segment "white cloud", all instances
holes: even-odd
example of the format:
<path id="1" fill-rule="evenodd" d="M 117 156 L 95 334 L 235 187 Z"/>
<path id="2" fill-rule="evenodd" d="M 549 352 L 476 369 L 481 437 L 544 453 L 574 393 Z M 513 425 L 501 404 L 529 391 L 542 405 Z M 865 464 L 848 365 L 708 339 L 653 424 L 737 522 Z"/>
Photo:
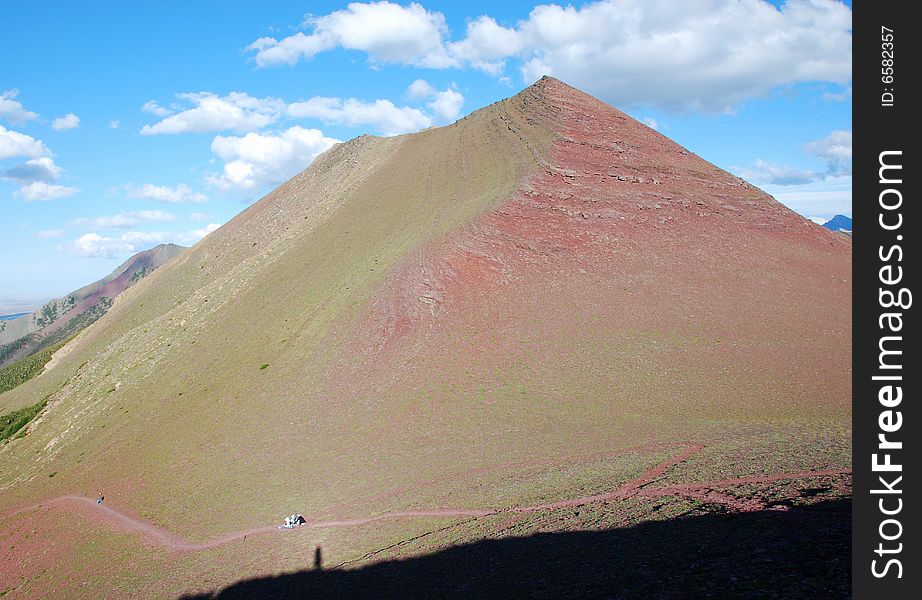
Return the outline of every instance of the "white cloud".
<path id="1" fill-rule="evenodd" d="M 659 129 L 659 124 L 657 120 L 651 117 L 643 117 L 642 122 L 652 129 L 657 130 Z"/>
<path id="2" fill-rule="evenodd" d="M 447 32 L 444 16 L 438 12 L 430 12 L 415 2 L 405 7 L 385 0 L 371 3 L 349 3 L 347 8 L 323 16 L 307 18 L 305 25 L 311 29 L 310 35 L 299 32 L 280 41 L 272 37 L 259 38 L 246 49 L 255 52 L 255 62 L 261 67 L 285 64 L 292 65 L 302 59 L 309 59 L 319 53 L 336 48 L 342 48 L 366 52 L 373 63 L 395 63 L 440 68 L 458 65 L 457 60 L 449 55 L 443 43 L 443 37 Z"/>
<path id="3" fill-rule="evenodd" d="M 782 186 L 801 185 L 816 181 L 821 178 L 821 174 L 808 170 L 801 169 L 787 165 L 779 165 L 758 159 L 751 168 L 734 168 L 734 173 L 746 180 L 751 182 Z"/>
<path id="4" fill-rule="evenodd" d="M 96 217 L 92 221 L 93 227 L 100 229 L 123 228 L 133 227 L 143 223 L 170 222 L 176 221 L 177 217 L 173 214 L 165 211 L 157 210 L 144 210 L 142 211 L 136 211 L 120 213 L 116 215 Z"/>
<path id="5" fill-rule="evenodd" d="M 500 26 L 492 17 L 482 16 L 468 23 L 465 40 L 450 44 L 450 50 L 453 55 L 477 69 L 496 75 L 502 72 L 506 63 L 506 58 L 514 56 L 524 51 L 527 44 L 526 36 L 521 32 L 514 29 Z"/>
<path id="6" fill-rule="evenodd" d="M 10 168 L 0 173 L 0 178 L 10 179 L 24 185 L 38 181 L 49 183 L 55 181 L 62 171 L 49 157 L 42 157 L 30 160 Z"/>
<path id="7" fill-rule="evenodd" d="M 141 108 L 142 112 L 147 112 L 159 117 L 164 117 L 173 113 L 174 109 L 167 108 L 160 105 L 154 100 L 149 100 Z"/>
<path id="8" fill-rule="evenodd" d="M 120 127 L 120 121 L 118 120 L 111 120 L 109 123 L 109 128 L 112 129 L 119 129 Z"/>
<path id="9" fill-rule="evenodd" d="M 10 122 L 16 124 L 37 119 L 39 115 L 34 112 L 26 110 L 21 103 L 14 99 L 19 95 L 19 89 L 10 89 L 0 93 L 0 116 Z"/>
<path id="10" fill-rule="evenodd" d="M 245 93 L 233 92 L 224 97 L 208 92 L 178 94 L 177 97 L 194 106 L 166 117 L 154 125 L 144 125 L 139 133 L 146 135 L 213 132 L 232 130 L 242 132 L 257 130 L 274 122 L 280 117 L 285 107 L 284 102 L 275 98 L 255 98 Z M 147 105 L 159 106 L 152 102 L 143 105 L 150 113 L 153 109 Z"/>
<path id="11" fill-rule="evenodd" d="M 852 131 L 836 130 L 826 137 L 804 145 L 805 152 L 827 161 L 827 172 L 829 176 L 850 175 L 852 170 Z"/>
<path id="12" fill-rule="evenodd" d="M 74 187 L 51 184 L 41 181 L 37 181 L 23 186 L 18 190 L 14 192 L 14 196 L 23 198 L 26 202 L 45 201 L 69 197 L 77 193 L 80 190 Z"/>
<path id="13" fill-rule="evenodd" d="M 104 237 L 96 233 L 87 233 L 74 240 L 69 246 L 59 246 L 59 249 L 79 256 L 90 257 L 99 257 L 114 258 L 121 254 L 133 252 L 135 247 L 133 243 L 123 240 Z"/>
<path id="14" fill-rule="evenodd" d="M 449 123 L 455 121 L 460 115 L 464 100 L 464 96 L 458 92 L 452 89 L 447 89 L 436 93 L 434 99 L 427 105 L 433 113 L 437 121 L 441 123 Z"/>
<path id="15" fill-rule="evenodd" d="M 408 88 L 406 93 L 409 98 L 417 101 L 431 99 L 427 105 L 438 123 L 448 123 L 457 119 L 460 114 L 464 101 L 464 96 L 451 87 L 440 91 L 423 79 L 416 79 Z"/>
<path id="16" fill-rule="evenodd" d="M 340 141 L 326 136 L 319 130 L 294 126 L 277 134 L 267 134 L 249 133 L 243 136 L 216 136 L 210 149 L 225 162 L 223 173 L 208 176 L 208 184 L 223 190 L 234 188 L 249 189 L 281 183 L 309 165 L 317 155 Z"/>
<path id="17" fill-rule="evenodd" d="M 207 201 L 207 196 L 199 192 L 195 192 L 187 185 L 181 183 L 174 187 L 156 185 L 148 183 L 138 186 L 130 184 L 126 186 L 128 196 L 134 199 L 148 199 L 160 202 L 173 204 L 192 203 L 201 203 Z"/>
<path id="18" fill-rule="evenodd" d="M 411 83 L 407 90 L 407 95 L 414 100 L 421 100 L 430 98 L 436 94 L 437 90 L 425 80 L 421 79 L 417 79 Z"/>
<path id="19" fill-rule="evenodd" d="M 7 129 L 0 124 L 0 160 L 15 157 L 37 158 L 43 156 L 47 156 L 51 154 L 50 150 L 40 141 L 28 135 L 15 131 Z"/>
<path id="20" fill-rule="evenodd" d="M 58 246 L 58 250 L 85 257 L 93 257 L 116 258 L 122 255 L 139 252 L 161 243 L 175 243 L 183 245 L 191 245 L 221 226 L 216 223 L 212 223 L 202 228 L 179 233 L 163 232 L 144 232 L 134 231 L 125 233 L 117 237 L 106 237 L 94 232 L 84 234 L 69 244 Z"/>
<path id="21" fill-rule="evenodd" d="M 215 223 L 211 223 L 203 227 L 189 231 L 183 234 L 178 238 L 180 244 L 186 245 L 190 245 L 198 241 L 219 228 L 220 228 L 220 224 Z"/>
<path id="22" fill-rule="evenodd" d="M 354 98 L 347 99 L 322 97 L 315 97 L 305 101 L 293 103 L 288 107 L 287 114 L 295 118 L 316 118 L 324 122 L 344 125 L 352 127 L 369 126 L 386 135 L 392 135 L 416 131 L 432 125 L 431 117 L 418 108 L 406 107 L 399 107 L 389 100 L 379 99 L 372 102 L 364 102 Z"/>
<path id="23" fill-rule="evenodd" d="M 0 179 L 8 179 L 18 183 L 22 186 L 12 194 L 28 202 L 45 201 L 68 197 L 78 192 L 77 188 L 54 184 L 62 171 L 49 156 L 42 156 L 14 166 L 0 173 Z"/>
<path id="24" fill-rule="evenodd" d="M 207 220 L 208 216 L 207 214 L 198 212 L 193 212 L 189 214 L 189 219 L 194 222 L 201 222 Z"/>
<path id="25" fill-rule="evenodd" d="M 65 231 L 58 229 L 54 229 L 52 230 L 44 230 L 36 232 L 33 237 L 40 239 L 54 239 L 62 237 Z"/>
<path id="26" fill-rule="evenodd" d="M 74 129 L 79 127 L 80 121 L 79 117 L 73 113 L 68 113 L 68 114 L 53 120 L 52 124 L 52 128 L 57 131 Z"/>
<path id="27" fill-rule="evenodd" d="M 550 5 L 537 6 L 516 29 L 525 39 L 523 56 L 537 59 L 522 68 L 526 80 L 553 73 L 574 85 L 621 105 L 656 105 L 675 110 L 728 111 L 747 98 L 762 96 L 775 87 L 816 80 L 846 83 L 851 79 L 851 10 L 843 4 L 829 0 L 790 0 L 779 9 L 763 0 L 731 0 L 677 3 L 670 0 L 613 0 L 588 4 L 580 9 Z"/>
<path id="28" fill-rule="evenodd" d="M 449 42 L 443 16 L 414 4 L 404 7 L 386 2 L 350 3 L 347 9 L 309 20 L 311 34 L 298 33 L 280 41 L 264 37 L 249 46 L 259 66 L 290 64 L 336 47 L 365 51 L 373 63 L 398 63 L 435 68 L 470 67 L 502 77 L 508 60 L 519 60 L 522 77 L 528 83 L 548 73 L 619 106 L 655 106 L 675 111 L 695 110 L 728 111 L 750 98 L 762 96 L 778 87 L 812 80 L 847 85 L 851 79 L 851 9 L 836 0 L 788 0 L 779 8 L 765 0 L 702 0 L 677 3 L 673 0 L 601 0 L 578 7 L 546 3 L 535 7 L 526 18 L 509 27 L 486 15 L 469 22 L 463 39 Z"/>
<path id="29" fill-rule="evenodd" d="M 758 183 L 782 186 L 796 186 L 838 177 L 850 176 L 852 171 L 852 131 L 836 130 L 825 137 L 803 145 L 806 154 L 822 159 L 826 162 L 826 171 L 815 171 L 802 169 L 786 165 L 782 166 L 759 159 L 755 162 L 753 167 L 734 167 L 733 171 L 742 178 Z"/>

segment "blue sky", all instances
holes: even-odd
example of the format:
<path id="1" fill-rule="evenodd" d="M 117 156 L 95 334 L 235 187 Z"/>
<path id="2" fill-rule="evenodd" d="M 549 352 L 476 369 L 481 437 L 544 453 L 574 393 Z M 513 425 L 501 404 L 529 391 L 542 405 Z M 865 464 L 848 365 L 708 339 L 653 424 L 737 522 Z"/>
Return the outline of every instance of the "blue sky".
<path id="1" fill-rule="evenodd" d="M 0 43 L 0 245 L 0 313 L 65 294 L 108 273 L 131 254 L 161 242 L 191 244 L 298 171 L 331 144 L 365 133 L 388 135 L 443 124 L 515 92 L 547 72 L 640 118 L 710 161 L 752 181 L 805 216 L 820 219 L 851 212 L 851 4 L 822 0 L 768 3 L 761 0 L 610 0 L 556 4 L 423 1 L 419 3 L 271 2 L 50 3 L 9 0 L 3 3 Z"/>

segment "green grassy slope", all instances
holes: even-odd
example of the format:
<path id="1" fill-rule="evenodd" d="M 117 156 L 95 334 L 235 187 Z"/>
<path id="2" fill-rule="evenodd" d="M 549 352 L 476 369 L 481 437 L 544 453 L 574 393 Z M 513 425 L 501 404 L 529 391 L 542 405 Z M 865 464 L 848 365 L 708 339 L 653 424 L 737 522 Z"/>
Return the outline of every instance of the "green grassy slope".
<path id="1" fill-rule="evenodd" d="M 45 365 L 51 358 L 53 354 L 70 340 L 64 339 L 47 347 L 36 353 L 0 369 L 0 395 L 28 381 L 41 373 Z"/>
<path id="2" fill-rule="evenodd" d="M 523 143 L 492 117 L 510 110 L 499 104 L 457 125 L 397 139 L 360 138 L 329 151 L 310 169 L 249 209 L 209 238 L 128 290 L 98 325 L 85 332 L 53 370 L 0 398 L 1 407 L 17 408 L 30 404 L 31 398 L 55 393 L 44 423 L 10 455 L 56 440 L 55 449 L 32 464 L 4 471 L 0 486 L 27 475 L 18 470 L 44 471 L 52 462 L 61 473 L 73 473 L 76 483 L 104 473 L 146 472 L 153 486 L 181 496 L 180 488 L 209 472 L 217 477 L 199 487 L 202 497 L 228 489 L 228 480 L 252 481 L 221 502 L 239 503 L 241 494 L 254 499 L 276 484 L 273 473 L 283 468 L 276 448 L 293 412 L 309 417 L 324 412 L 327 398 L 310 397 L 329 349 L 319 344 L 331 323 L 360 308 L 389 268 L 409 250 L 467 222 L 506 195 L 535 161 Z M 226 457 L 225 443 L 252 449 L 246 461 L 216 469 Z M 218 443 L 203 433 L 220 426 L 224 441 Z M 99 452 L 113 444 L 133 451 Z M 176 478 L 178 463 L 189 471 Z M 532 137 L 548 139 L 551 134 L 539 131 Z"/>

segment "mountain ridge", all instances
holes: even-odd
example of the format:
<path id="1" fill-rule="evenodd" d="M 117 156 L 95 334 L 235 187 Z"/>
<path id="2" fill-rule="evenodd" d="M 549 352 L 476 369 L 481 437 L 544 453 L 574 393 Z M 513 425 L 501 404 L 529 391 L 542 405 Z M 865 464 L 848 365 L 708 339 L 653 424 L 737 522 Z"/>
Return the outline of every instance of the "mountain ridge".
<path id="1" fill-rule="evenodd" d="M 55 336 L 56 332 L 63 328 L 68 330 L 67 336 L 73 334 L 92 322 L 107 310 L 113 299 L 138 280 L 164 264 L 185 248 L 174 244 L 160 244 L 153 248 L 136 253 L 103 278 L 80 288 L 61 298 L 52 300 L 36 310 L 6 322 L 0 332 L 0 368 L 33 353 L 45 345 L 45 339 L 52 335 L 57 339 L 63 339 L 62 335 Z M 75 319 L 81 322 L 72 326 L 68 324 Z"/>

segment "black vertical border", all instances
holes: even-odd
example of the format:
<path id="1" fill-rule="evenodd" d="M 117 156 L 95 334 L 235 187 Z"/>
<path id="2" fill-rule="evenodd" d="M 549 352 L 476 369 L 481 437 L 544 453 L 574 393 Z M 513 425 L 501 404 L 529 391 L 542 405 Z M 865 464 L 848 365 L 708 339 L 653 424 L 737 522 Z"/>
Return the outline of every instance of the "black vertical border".
<path id="1" fill-rule="evenodd" d="M 922 109 L 913 90 L 917 86 L 914 59 L 919 56 L 920 23 L 910 18 L 909 9 L 918 5 L 897 0 L 858 0 L 853 7 L 853 454 L 853 597 L 862 600 L 917 598 L 921 591 L 918 557 L 919 533 L 913 526 L 918 519 L 920 498 L 916 492 L 920 467 L 909 456 L 922 454 L 917 404 L 922 401 L 918 382 L 922 368 L 918 354 L 908 349 L 919 344 L 915 302 L 922 302 L 922 296 L 913 299 L 913 306 L 906 310 L 881 308 L 879 300 L 879 269 L 885 264 L 878 254 L 898 244 L 904 252 L 900 263 L 904 280 L 892 289 L 905 286 L 915 293 L 920 265 L 913 240 L 922 230 L 917 204 L 918 154 L 912 140 L 919 118 L 912 118 Z M 886 516 L 881 513 L 877 502 L 883 497 L 870 491 L 882 487 L 871 467 L 872 454 L 877 451 L 880 412 L 887 409 L 877 401 L 881 383 L 871 379 L 878 371 L 880 337 L 888 332 L 879 328 L 879 314 L 893 310 L 903 312 L 902 351 L 903 400 L 899 408 L 903 418 L 901 430 L 887 437 L 904 442 L 902 451 L 891 452 L 893 462 L 903 464 L 901 487 L 902 511 L 894 517 L 902 523 L 901 539 L 889 542 L 880 538 L 879 527 Z M 885 231 L 880 225 L 879 193 L 890 186 L 879 184 L 878 168 L 881 151 L 902 150 L 902 207 L 903 224 L 899 231 Z M 882 26 L 893 30 L 894 82 L 887 84 L 882 80 Z M 895 578 L 896 568 L 892 568 L 889 575 L 879 579 L 872 574 L 871 561 L 877 558 L 880 569 L 891 556 L 902 563 L 902 578 Z M 874 553 L 880 543 L 891 547 L 902 542 L 902 552 L 882 557 Z M 893 106 L 883 106 L 882 94 L 891 87 Z M 885 533 L 892 535 L 897 527 L 891 523 Z M 891 494 L 885 502 L 892 503 L 897 496 Z"/>

